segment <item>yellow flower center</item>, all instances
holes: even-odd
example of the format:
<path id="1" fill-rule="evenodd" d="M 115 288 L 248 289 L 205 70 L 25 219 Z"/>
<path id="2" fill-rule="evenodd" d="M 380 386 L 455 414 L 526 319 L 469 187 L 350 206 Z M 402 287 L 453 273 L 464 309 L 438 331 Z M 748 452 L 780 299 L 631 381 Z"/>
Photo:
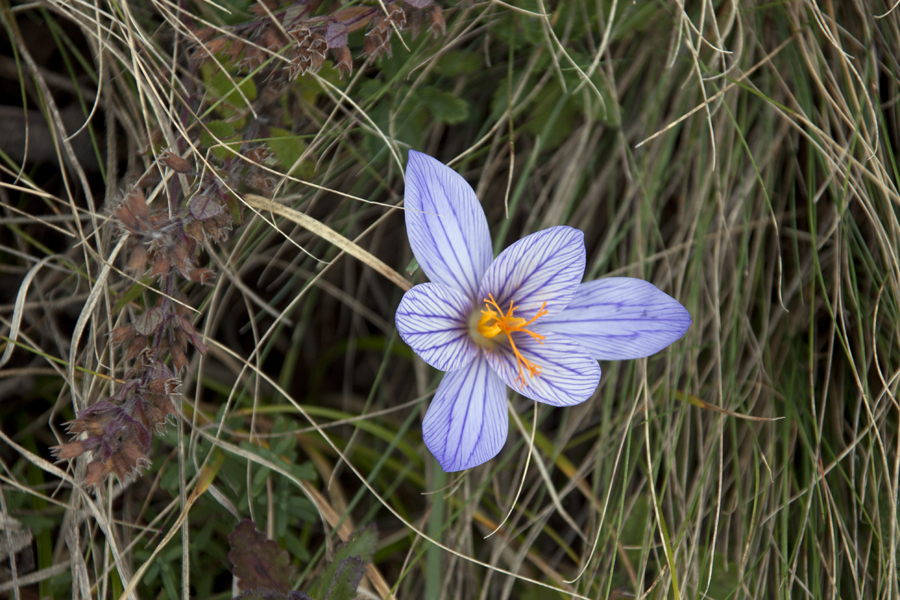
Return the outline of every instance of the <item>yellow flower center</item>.
<path id="1" fill-rule="evenodd" d="M 541 374 L 541 367 L 524 357 L 516 346 L 511 334 L 515 332 L 524 332 L 542 344 L 545 337 L 525 328 L 547 313 L 545 301 L 536 315 L 529 320 L 513 316 L 516 308 L 511 300 L 508 310 L 505 315 L 491 294 L 488 299 L 484 299 L 486 309 L 482 311 L 476 327 L 477 333 L 489 340 L 494 338 L 501 334 L 505 334 L 517 360 L 518 370 L 518 376 L 516 380 L 521 388 L 528 384 L 525 380 L 525 371 L 532 378 Z M 492 346 L 488 346 L 489 351 Z"/>

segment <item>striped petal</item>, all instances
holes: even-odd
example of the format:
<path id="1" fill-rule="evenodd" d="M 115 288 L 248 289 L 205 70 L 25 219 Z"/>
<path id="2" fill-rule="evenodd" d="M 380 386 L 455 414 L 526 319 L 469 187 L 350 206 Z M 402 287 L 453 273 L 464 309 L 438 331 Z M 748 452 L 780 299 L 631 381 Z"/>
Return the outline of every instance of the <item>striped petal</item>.
<path id="1" fill-rule="evenodd" d="M 556 406 L 569 406 L 581 403 L 591 397 L 598 386 L 601 374 L 600 367 L 584 348 L 560 335 L 547 335 L 542 343 L 523 333 L 513 333 L 513 340 L 519 353 L 527 360 L 540 368 L 540 375 L 531 376 L 524 370 L 524 386 L 520 378 L 519 361 L 508 343 L 498 344 L 485 355 L 491 366 L 505 383 L 520 394 L 540 402 Z"/>
<path id="2" fill-rule="evenodd" d="M 473 190 L 461 176 L 430 156 L 410 150 L 406 173 L 405 216 L 409 241 L 417 261 L 430 280 L 455 289 L 474 301 L 479 284 L 492 259 L 491 241 L 486 217 Z"/>
<path id="3" fill-rule="evenodd" d="M 415 286 L 406 292 L 395 314 L 395 320 L 400 336 L 426 363 L 442 371 L 453 371 L 470 364 L 479 351 L 469 337 L 468 318 L 473 309 L 471 301 L 457 290 L 434 283 L 425 283 Z"/>
<path id="4" fill-rule="evenodd" d="M 506 387 L 494 372 L 483 357 L 479 356 L 468 367 L 447 373 L 441 382 L 423 421 L 423 437 L 426 445 L 445 472 L 459 471 L 477 466 L 496 456 L 504 445 L 508 432 L 508 415 L 506 405 Z"/>
<path id="5" fill-rule="evenodd" d="M 546 301 L 547 315 L 558 313 L 566 307 L 575 293 L 584 274 L 586 255 L 582 231 L 566 226 L 557 226 L 537 232 L 513 243 L 500 254 L 487 271 L 480 287 L 476 302 L 484 301 L 491 293 L 501 309 L 507 311 L 512 300 L 516 307 L 515 317 L 530 319 Z"/>
<path id="6" fill-rule="evenodd" d="M 584 347 L 596 360 L 618 360 L 645 357 L 660 351 L 681 337 L 692 323 L 690 314 L 680 303 L 650 283 L 639 279 L 610 277 L 581 284 L 572 301 L 562 313 L 537 320 L 533 329 L 542 332 L 552 332 L 564 335 Z"/>

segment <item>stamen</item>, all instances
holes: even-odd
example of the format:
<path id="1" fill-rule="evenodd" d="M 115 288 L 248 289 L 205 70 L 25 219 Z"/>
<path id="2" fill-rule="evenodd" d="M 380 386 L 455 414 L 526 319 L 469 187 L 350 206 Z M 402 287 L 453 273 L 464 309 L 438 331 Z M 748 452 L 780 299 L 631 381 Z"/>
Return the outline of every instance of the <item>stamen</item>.
<path id="1" fill-rule="evenodd" d="M 521 388 L 528 384 L 525 380 L 525 371 L 532 378 L 541 374 L 541 367 L 524 357 L 517 348 L 511 335 L 514 332 L 524 332 L 543 345 L 544 338 L 546 337 L 525 328 L 547 313 L 546 302 L 543 303 L 541 309 L 529 320 L 513 316 L 516 308 L 511 300 L 508 310 L 505 315 L 491 294 L 488 299 L 484 299 L 486 310 L 481 311 L 482 315 L 477 326 L 477 331 L 486 338 L 491 339 L 501 334 L 505 334 L 517 360 L 518 372 L 517 382 Z"/>

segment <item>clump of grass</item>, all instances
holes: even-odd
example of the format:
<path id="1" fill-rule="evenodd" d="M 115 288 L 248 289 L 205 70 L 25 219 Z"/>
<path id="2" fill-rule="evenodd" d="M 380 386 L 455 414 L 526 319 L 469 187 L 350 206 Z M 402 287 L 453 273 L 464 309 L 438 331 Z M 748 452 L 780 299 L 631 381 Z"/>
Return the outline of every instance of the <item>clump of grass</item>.
<path id="1" fill-rule="evenodd" d="M 140 596 L 232 597 L 226 535 L 247 516 L 294 557 L 299 590 L 325 568 L 330 546 L 360 525 L 378 522 L 381 539 L 365 589 L 382 580 L 397 598 L 797 597 L 890 598 L 897 594 L 898 548 L 898 242 L 896 10 L 855 1 L 821 6 L 798 2 L 754 6 L 534 1 L 526 4 L 441 3 L 441 37 L 411 34 L 415 17 L 425 31 L 435 10 L 425 3 L 247 5 L 155 3 L 114 11 L 72 4 L 18 7 L 2 16 L 22 72 L 20 98 L 47 111 L 60 143 L 55 168 L 6 163 L 2 176 L 2 264 L 19 295 L 4 300 L 3 389 L 20 389 L 2 406 L 2 510 L 34 532 L 37 570 L 0 585 L 6 591 L 39 583 L 42 596 L 118 597 L 130 584 Z M 411 259 L 400 216 L 407 147 L 431 153 L 464 174 L 482 199 L 498 251 L 523 234 L 562 223 L 585 230 L 589 278 L 624 274 L 650 280 L 688 306 L 695 323 L 682 341 L 651 359 L 603 365 L 601 389 L 583 406 L 554 410 L 512 397 L 510 438 L 497 460 L 459 476 L 442 473 L 421 444 L 420 418 L 439 379 L 396 338 L 391 316 L 403 290 L 369 256 L 401 272 Z M 119 460 L 77 460 L 66 470 L 50 463 L 50 445 L 86 452 L 96 430 L 138 390 L 160 414 L 141 425 L 149 432 L 174 409 L 177 424 L 136 449 L 151 463 L 142 477 L 86 488 Z M 67 101 L 92 118 L 103 174 L 81 168 L 60 115 Z M 18 32 L 34 14 L 50 23 L 61 59 L 54 78 Z M 66 420 L 88 434 L 68 442 L 56 428 Z M 295 212 L 326 226 L 317 234 L 290 219 Z M 286 209 L 275 212 L 249 194 L 271 198 Z M 358 31 L 350 21 L 365 13 L 371 19 Z"/>

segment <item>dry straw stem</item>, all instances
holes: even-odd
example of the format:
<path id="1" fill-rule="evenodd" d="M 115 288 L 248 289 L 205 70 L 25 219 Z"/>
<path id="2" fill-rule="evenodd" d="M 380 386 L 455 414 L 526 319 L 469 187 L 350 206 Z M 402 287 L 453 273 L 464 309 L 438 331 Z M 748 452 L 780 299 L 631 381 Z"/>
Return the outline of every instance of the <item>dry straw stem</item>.
<path id="1" fill-rule="evenodd" d="M 359 260 L 405 291 L 413 287 L 406 279 L 382 261 L 352 241 L 315 219 L 294 209 L 264 197 L 252 194 L 245 194 L 243 198 L 247 205 L 257 211 L 267 212 L 285 217 L 323 239 L 333 244 L 348 254 Z"/>

